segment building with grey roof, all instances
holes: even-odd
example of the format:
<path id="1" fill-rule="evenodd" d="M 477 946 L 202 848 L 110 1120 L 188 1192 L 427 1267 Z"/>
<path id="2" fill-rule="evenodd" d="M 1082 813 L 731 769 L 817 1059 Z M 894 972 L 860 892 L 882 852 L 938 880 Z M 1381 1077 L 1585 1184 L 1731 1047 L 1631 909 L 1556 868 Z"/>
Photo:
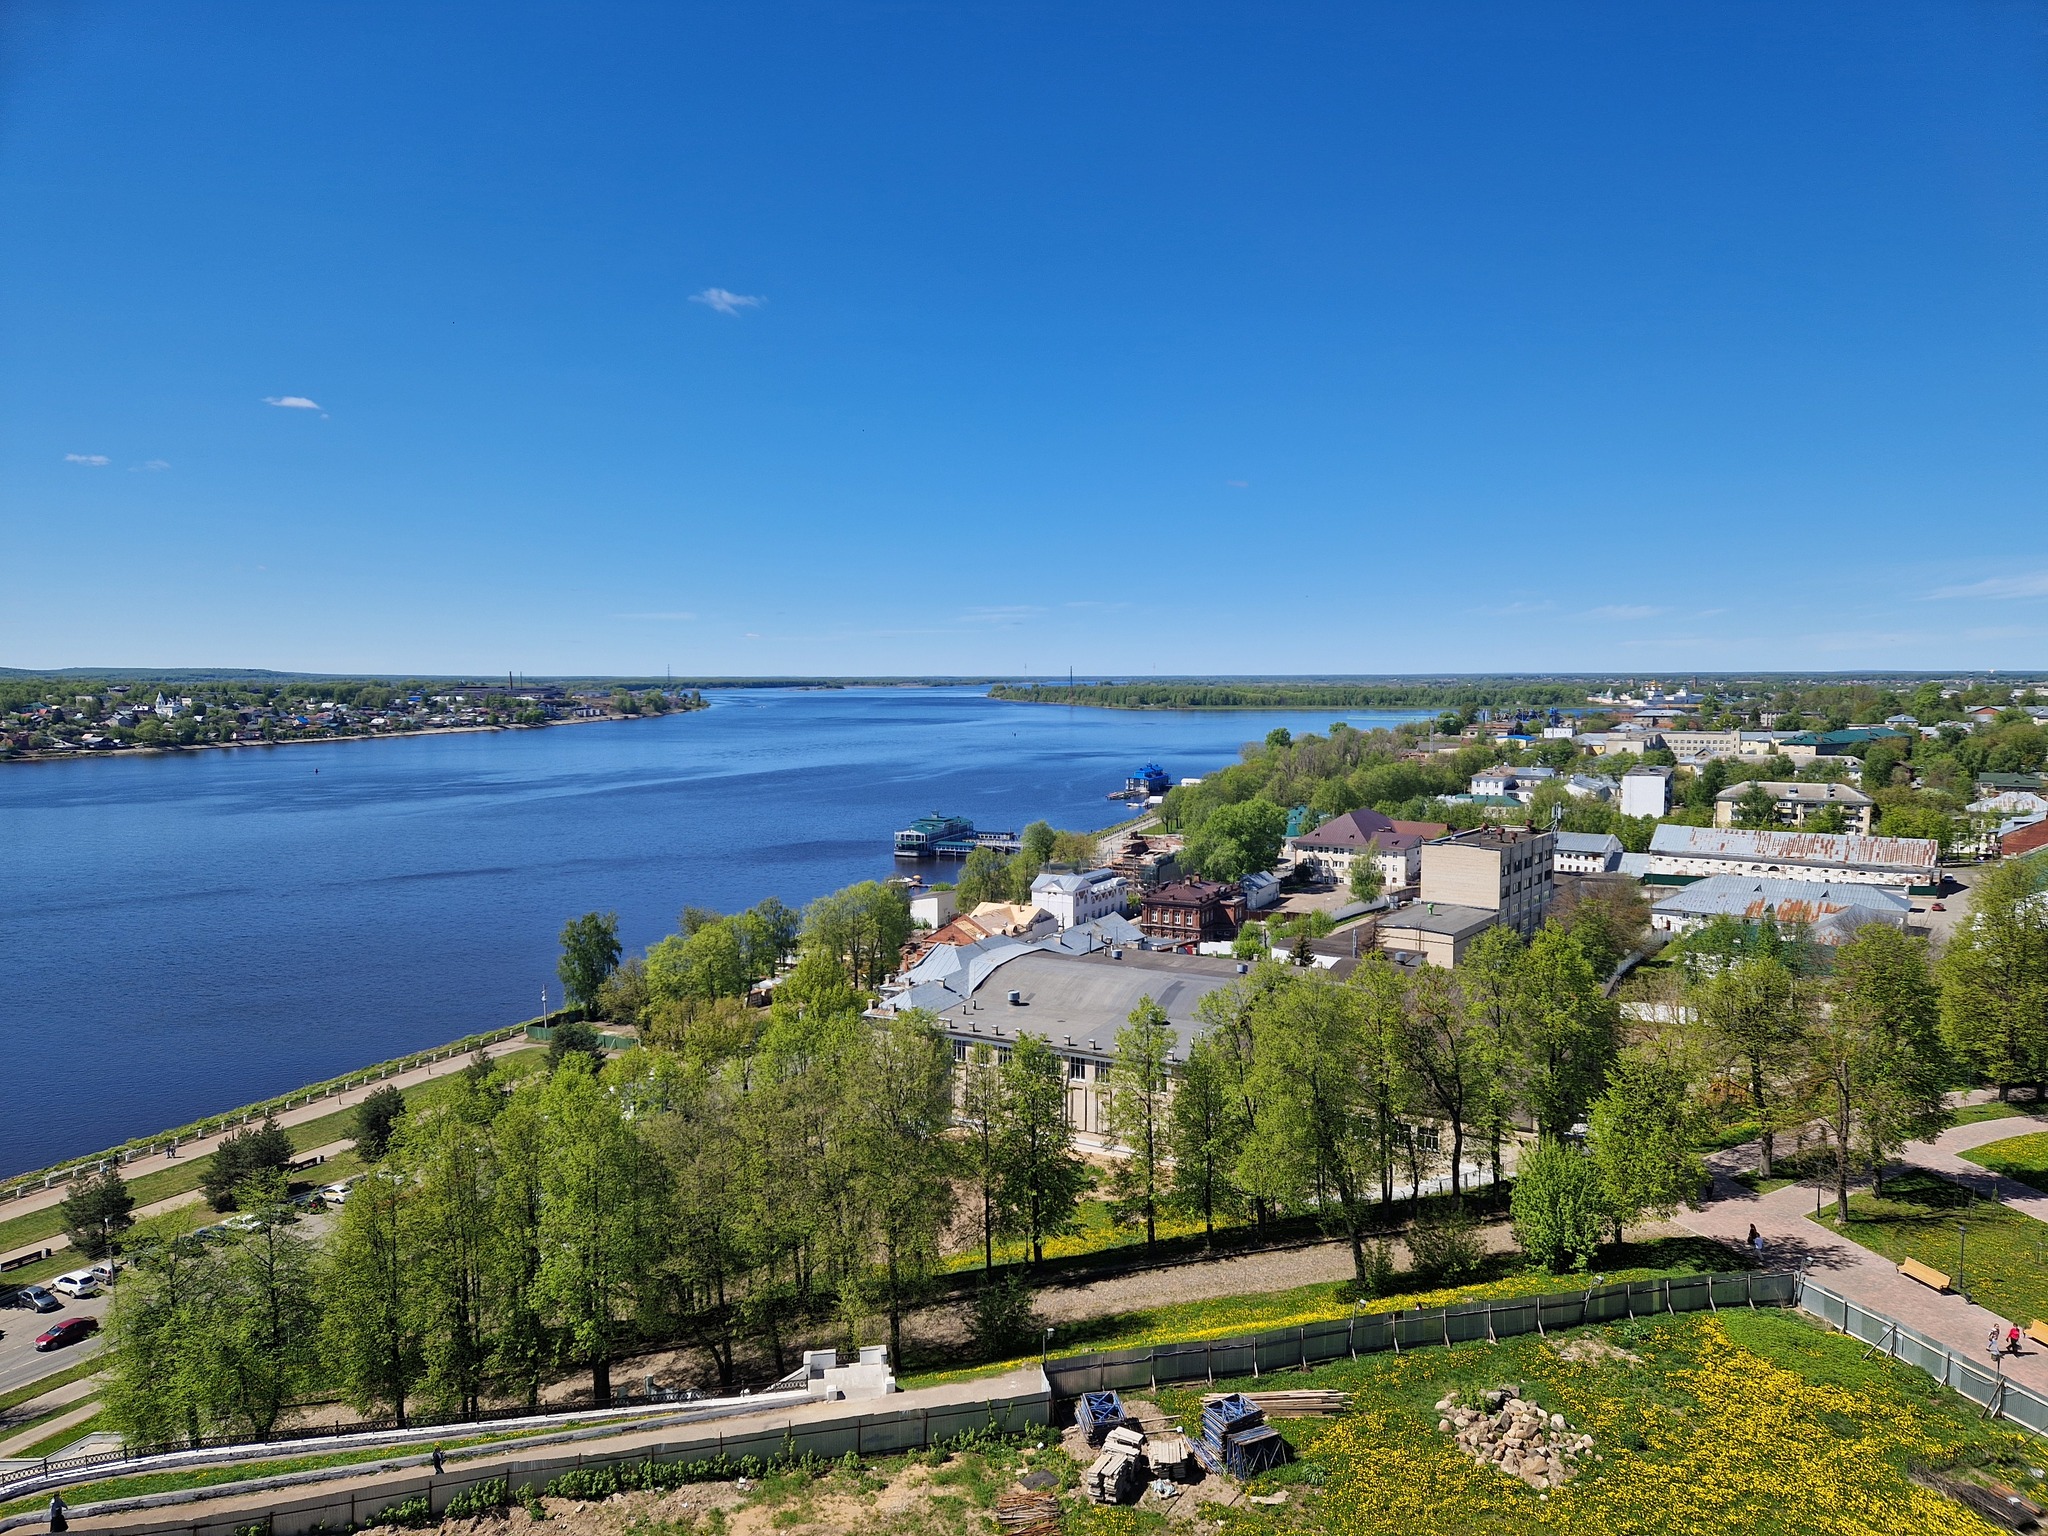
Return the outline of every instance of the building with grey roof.
<path id="1" fill-rule="evenodd" d="M 1651 927 L 1658 932 L 1681 933 L 1704 926 L 1718 916 L 1730 916 L 1753 923 L 1769 919 L 1784 927 L 1802 927 L 1820 943 L 1842 943 L 1867 923 L 1880 922 L 1903 929 L 1913 908 L 1908 897 L 1883 887 L 1853 882 L 1834 883 L 1730 874 L 1713 876 L 1666 892 L 1652 908 Z"/>
<path id="2" fill-rule="evenodd" d="M 1555 835 L 1553 871 L 1562 874 L 1585 874 L 1609 872 L 1617 868 L 1624 849 L 1618 837 L 1610 833 L 1575 833 L 1559 830 Z"/>
<path id="3" fill-rule="evenodd" d="M 1757 781 L 1727 786 L 1715 796 L 1714 815 L 1716 827 L 1733 827 L 1741 800 L 1759 788 L 1771 798 L 1778 820 L 1788 826 L 1801 826 L 1825 807 L 1836 807 L 1843 813 L 1846 831 L 1868 835 L 1873 827 L 1874 803 L 1870 796 L 1849 785 L 1830 782 L 1791 782 Z"/>
<path id="4" fill-rule="evenodd" d="M 1939 888 L 1938 844 L 1933 840 L 1786 831 L 1750 831 L 1727 828 L 1700 828 L 1665 824 L 1657 826 L 1652 834 L 1650 882 L 1677 885 L 1714 875 L 1739 874 L 1755 877 L 1877 885 L 1912 894 L 1931 894 Z"/>

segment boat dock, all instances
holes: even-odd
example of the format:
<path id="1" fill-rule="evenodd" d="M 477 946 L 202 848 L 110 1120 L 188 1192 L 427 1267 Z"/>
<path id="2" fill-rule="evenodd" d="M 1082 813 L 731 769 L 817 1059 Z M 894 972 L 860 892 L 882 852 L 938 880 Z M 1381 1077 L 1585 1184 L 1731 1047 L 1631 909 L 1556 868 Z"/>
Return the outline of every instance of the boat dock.
<path id="1" fill-rule="evenodd" d="M 894 852 L 898 858 L 964 858 L 978 848 L 989 848 L 1006 854 L 1021 850 L 1021 834 L 1016 831 L 977 830 L 967 818 L 935 813 L 917 820 L 894 835 Z"/>

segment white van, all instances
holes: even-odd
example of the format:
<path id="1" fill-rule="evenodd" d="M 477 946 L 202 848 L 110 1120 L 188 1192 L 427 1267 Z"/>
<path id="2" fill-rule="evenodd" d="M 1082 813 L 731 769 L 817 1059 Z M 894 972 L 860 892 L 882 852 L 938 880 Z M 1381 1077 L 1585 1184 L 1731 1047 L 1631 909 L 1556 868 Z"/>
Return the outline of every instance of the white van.
<path id="1" fill-rule="evenodd" d="M 61 1274 L 49 1284 L 58 1295 L 72 1299 L 84 1299 L 99 1295 L 101 1288 L 99 1278 L 90 1268 Z"/>

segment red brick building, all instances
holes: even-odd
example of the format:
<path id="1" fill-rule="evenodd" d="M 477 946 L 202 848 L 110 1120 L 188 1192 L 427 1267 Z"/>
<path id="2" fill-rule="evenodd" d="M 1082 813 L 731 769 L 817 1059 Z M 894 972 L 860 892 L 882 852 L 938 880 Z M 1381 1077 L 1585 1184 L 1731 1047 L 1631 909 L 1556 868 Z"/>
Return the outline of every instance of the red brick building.
<path id="1" fill-rule="evenodd" d="M 1237 885 L 1198 880 L 1189 880 L 1161 886 L 1144 893 L 1140 924 L 1141 931 L 1150 941 L 1180 945 L 1225 941 L 1235 938 L 1245 915 L 1245 897 Z"/>

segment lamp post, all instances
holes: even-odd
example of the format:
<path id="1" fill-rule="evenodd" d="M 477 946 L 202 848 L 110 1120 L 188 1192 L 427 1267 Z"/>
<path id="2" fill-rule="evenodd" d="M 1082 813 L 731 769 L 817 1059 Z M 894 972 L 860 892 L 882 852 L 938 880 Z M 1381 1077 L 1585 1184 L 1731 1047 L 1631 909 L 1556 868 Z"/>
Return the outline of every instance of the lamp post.
<path id="1" fill-rule="evenodd" d="M 1049 1341 L 1054 1332 L 1054 1326 L 1048 1325 L 1043 1328 L 1041 1343 L 1041 1372 L 1045 1368 L 1049 1346 Z"/>
<path id="2" fill-rule="evenodd" d="M 1966 1272 L 1966 1254 L 1967 1222 L 1958 1220 L 1959 1249 L 1956 1291 L 1967 1299 Z"/>

